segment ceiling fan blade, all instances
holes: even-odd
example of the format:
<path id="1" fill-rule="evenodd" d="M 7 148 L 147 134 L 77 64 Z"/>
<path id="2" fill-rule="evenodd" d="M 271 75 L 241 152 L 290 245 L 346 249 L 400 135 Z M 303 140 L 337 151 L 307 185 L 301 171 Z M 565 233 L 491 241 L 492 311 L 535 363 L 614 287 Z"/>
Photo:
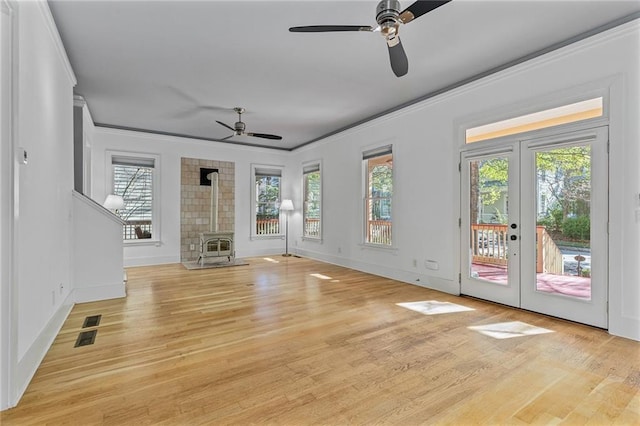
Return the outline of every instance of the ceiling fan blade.
<path id="1" fill-rule="evenodd" d="M 269 134 L 253 133 L 246 133 L 247 136 L 249 136 L 267 139 L 277 140 L 281 140 L 282 138 L 281 136 Z"/>
<path id="2" fill-rule="evenodd" d="M 235 136 L 235 134 L 233 134 L 231 135 L 221 139 L 219 140 L 222 141 L 227 140 Z"/>
<path id="3" fill-rule="evenodd" d="M 415 2 L 400 13 L 399 19 L 402 23 L 406 24 L 431 11 L 451 1 L 452 0 L 432 1 L 419 0 Z"/>
<path id="4" fill-rule="evenodd" d="M 187 118 L 192 117 L 205 112 L 216 111 L 227 111 L 232 110 L 229 108 L 206 105 L 196 105 L 177 113 L 173 114 L 173 118 Z"/>
<path id="5" fill-rule="evenodd" d="M 311 33 L 320 32 L 339 32 L 358 31 L 362 31 L 371 32 L 374 28 L 370 26 L 344 25 L 316 25 L 312 26 L 301 26 L 288 28 L 290 32 L 313 32 Z"/>
<path id="6" fill-rule="evenodd" d="M 408 71 L 408 60 L 399 37 L 398 35 L 392 39 L 387 40 L 389 55 L 390 59 L 391 67 L 396 76 L 399 77 L 404 76 Z"/>
<path id="7" fill-rule="evenodd" d="M 216 120 L 217 123 L 233 131 L 234 133 L 235 131 L 235 129 L 224 123 Z"/>

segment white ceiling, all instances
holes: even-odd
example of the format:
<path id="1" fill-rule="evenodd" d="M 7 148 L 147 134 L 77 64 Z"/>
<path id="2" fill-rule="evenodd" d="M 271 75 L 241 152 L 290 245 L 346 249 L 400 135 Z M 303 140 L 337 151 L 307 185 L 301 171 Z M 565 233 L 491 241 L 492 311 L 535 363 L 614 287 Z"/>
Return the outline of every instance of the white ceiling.
<path id="1" fill-rule="evenodd" d="M 96 124 L 215 140 L 228 136 L 231 132 L 214 121 L 219 120 L 232 126 L 237 117 L 232 108 L 239 105 L 248 111 L 242 116 L 249 132 L 283 135 L 282 142 L 243 136 L 226 141 L 289 150 L 506 65 L 629 19 L 638 17 L 640 3 L 636 0 L 614 1 L 546 1 L 542 0 L 516 1 L 455 0 L 401 27 L 400 36 L 409 60 L 409 74 L 398 79 L 391 70 L 386 45 L 380 34 L 362 32 L 302 34 L 287 31 L 292 26 L 328 24 L 345 25 L 375 25 L 376 1 L 245 1 L 134 1 L 52 0 L 48 1 L 78 81 L 75 93 L 84 96 Z M 402 1 L 403 9 L 413 2 Z"/>

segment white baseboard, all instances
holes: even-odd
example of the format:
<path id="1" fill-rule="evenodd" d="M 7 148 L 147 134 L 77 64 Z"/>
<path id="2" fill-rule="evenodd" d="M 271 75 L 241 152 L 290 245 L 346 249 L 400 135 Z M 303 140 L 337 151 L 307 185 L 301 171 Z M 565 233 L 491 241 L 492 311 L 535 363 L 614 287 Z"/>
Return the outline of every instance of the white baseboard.
<path id="1" fill-rule="evenodd" d="M 417 273 L 412 271 L 406 271 L 387 267 L 387 266 L 354 260 L 298 248 L 296 248 L 295 254 L 317 260 L 345 267 L 367 273 L 435 290 L 455 295 L 460 295 L 460 290 L 459 285 L 453 280 L 449 280 Z"/>
<path id="2" fill-rule="evenodd" d="M 127 257 L 124 258 L 124 267 L 148 266 L 157 265 L 176 263 L 180 263 L 180 259 L 179 256 L 156 256 L 152 257 L 139 257 L 135 258 Z"/>
<path id="3" fill-rule="evenodd" d="M 267 256 L 269 257 L 278 256 L 284 254 L 284 250 L 280 250 L 271 248 L 265 249 L 260 249 L 240 250 L 236 251 L 236 258 L 255 257 L 263 257 Z M 294 253 L 290 250 L 289 251 L 290 253 Z"/>
<path id="4" fill-rule="evenodd" d="M 31 346 L 17 364 L 14 379 L 14 391 L 11 397 L 11 407 L 16 406 L 27 388 L 30 382 L 48 351 L 57 336 L 74 305 L 72 296 L 69 295 L 54 314 L 45 327 L 38 336 Z"/>

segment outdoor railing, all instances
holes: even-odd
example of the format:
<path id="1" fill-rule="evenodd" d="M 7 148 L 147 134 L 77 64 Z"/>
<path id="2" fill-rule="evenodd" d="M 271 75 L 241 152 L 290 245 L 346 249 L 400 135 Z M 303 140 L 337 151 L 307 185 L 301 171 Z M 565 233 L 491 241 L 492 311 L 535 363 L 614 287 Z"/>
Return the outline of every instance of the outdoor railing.
<path id="1" fill-rule="evenodd" d="M 499 224 L 473 224 L 471 227 L 471 242 L 472 262 L 476 263 L 503 266 L 507 266 L 508 246 L 508 229 L 507 225 Z M 544 273 L 562 274 L 563 261 L 561 252 L 551 237 L 546 230 L 544 226 L 537 226 L 536 235 L 537 239 L 536 244 L 537 259 L 536 260 L 536 273 Z"/>
<path id="2" fill-rule="evenodd" d="M 392 241 L 392 222 L 385 220 L 369 220 L 367 228 L 367 243 L 389 245 L 391 245 Z"/>
<path id="3" fill-rule="evenodd" d="M 507 237 L 508 229 L 507 225 L 497 224 L 471 224 L 471 247 L 473 263 L 480 263 L 485 264 L 507 266 Z"/>
<path id="4" fill-rule="evenodd" d="M 279 218 L 270 218 L 266 219 L 256 218 L 256 235 L 275 235 L 280 234 L 279 227 Z"/>
<path id="5" fill-rule="evenodd" d="M 152 235 L 152 220 L 125 220 L 123 227 L 123 240 L 133 240 L 138 239 L 136 232 L 136 227 L 140 227 L 142 234 L 147 235 Z"/>
<path id="6" fill-rule="evenodd" d="M 320 237 L 320 219 L 314 218 L 305 218 L 304 225 L 304 237 Z"/>

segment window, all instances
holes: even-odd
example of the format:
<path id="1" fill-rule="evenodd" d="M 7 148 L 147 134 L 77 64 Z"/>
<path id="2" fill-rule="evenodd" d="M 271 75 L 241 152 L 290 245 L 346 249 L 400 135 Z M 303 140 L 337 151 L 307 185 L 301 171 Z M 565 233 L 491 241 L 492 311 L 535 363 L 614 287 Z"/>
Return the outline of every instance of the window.
<path id="1" fill-rule="evenodd" d="M 254 166 L 252 167 L 253 173 L 254 190 L 253 193 L 253 203 L 255 207 L 253 210 L 253 236 L 277 236 L 281 235 L 279 214 L 279 209 L 281 190 L 281 186 L 282 168 L 271 166 Z"/>
<path id="2" fill-rule="evenodd" d="M 467 144 L 486 140 L 550 127 L 600 117 L 603 115 L 603 98 L 599 97 L 591 99 L 529 114 L 472 128 L 466 130 L 466 142 Z"/>
<path id="3" fill-rule="evenodd" d="M 124 207 L 116 212 L 125 223 L 123 227 L 123 237 L 124 241 L 137 240 L 158 240 L 158 227 L 154 218 L 154 200 L 155 188 L 154 181 L 156 161 L 155 157 L 133 157 L 121 155 L 111 155 L 112 171 L 113 194 L 122 196 L 124 200 Z"/>
<path id="4" fill-rule="evenodd" d="M 304 226 L 303 233 L 303 237 L 321 239 L 321 170 L 320 163 L 312 163 L 303 166 L 303 222 Z"/>
<path id="5" fill-rule="evenodd" d="M 392 246 L 392 205 L 393 183 L 393 164 L 392 145 L 363 152 L 363 164 L 365 189 L 364 210 L 365 234 L 365 243 Z"/>

